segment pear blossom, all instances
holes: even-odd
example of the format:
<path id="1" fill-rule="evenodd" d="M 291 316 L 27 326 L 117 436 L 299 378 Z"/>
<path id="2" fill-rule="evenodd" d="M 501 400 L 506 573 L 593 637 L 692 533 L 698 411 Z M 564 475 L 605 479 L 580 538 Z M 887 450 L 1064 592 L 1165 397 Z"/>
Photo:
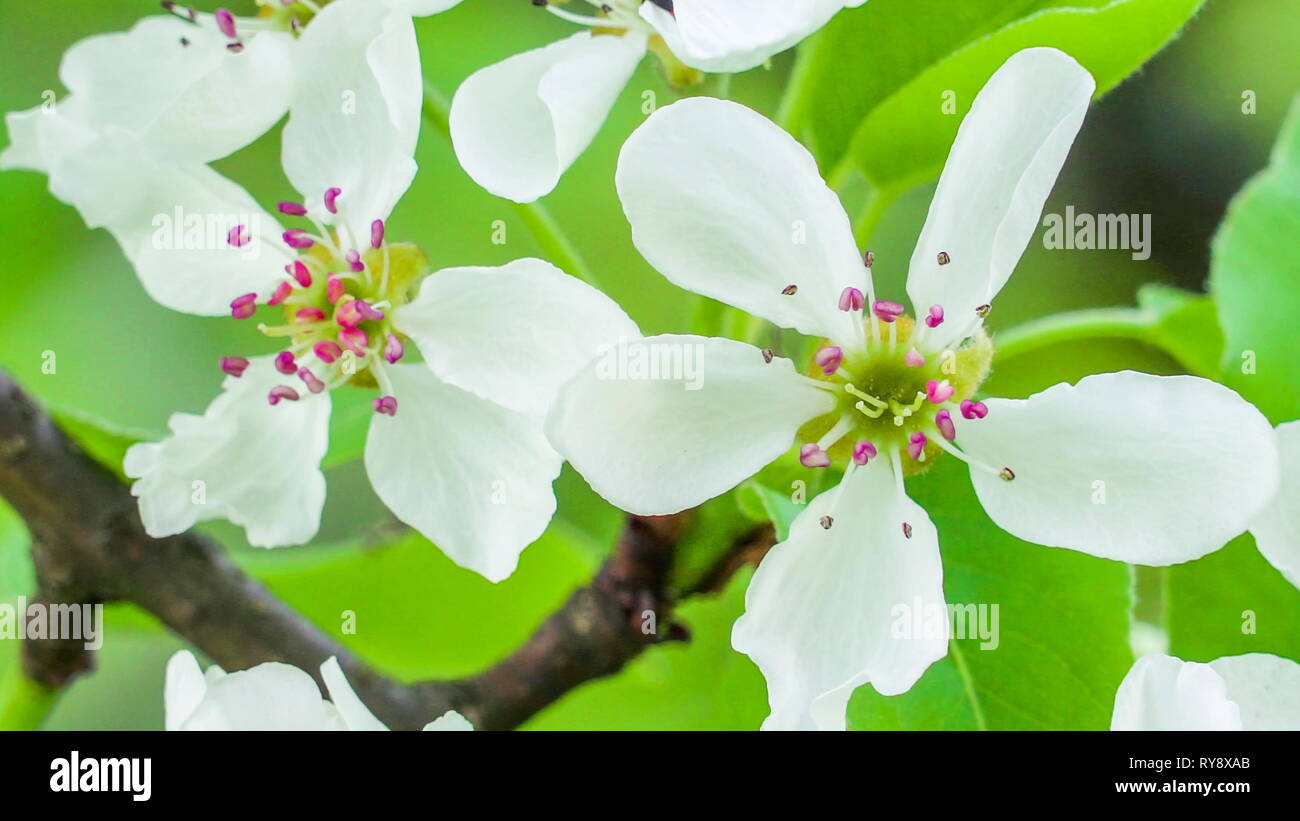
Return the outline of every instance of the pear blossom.
<path id="1" fill-rule="evenodd" d="M 166 730 L 323 731 L 387 731 L 387 727 L 374 716 L 352 689 L 336 658 L 332 656 L 322 664 L 320 670 L 332 700 L 323 699 L 316 683 L 309 674 L 294 666 L 276 662 L 263 663 L 244 671 L 228 673 L 215 664 L 203 672 L 192 653 L 182 649 L 172 656 L 166 667 L 164 697 Z M 423 727 L 427 731 L 472 731 L 473 725 L 456 711 L 449 711 Z"/>
<path id="2" fill-rule="evenodd" d="M 555 1 L 533 0 L 554 15 L 589 28 L 544 47 L 523 52 L 473 73 L 457 90 L 450 109 L 450 130 L 457 157 L 468 175 L 489 192 L 519 202 L 530 202 L 550 192 L 594 137 L 624 86 L 648 51 L 660 56 L 674 84 L 691 84 L 680 74 L 733 73 L 752 69 L 821 28 L 842 8 L 860 6 L 867 0 L 585 0 L 590 14 L 570 12 Z"/>
<path id="3" fill-rule="evenodd" d="M 221 357 L 222 391 L 202 415 L 173 414 L 165 440 L 133 445 L 124 462 L 145 528 L 153 537 L 169 536 L 216 517 L 241 525 L 254 546 L 274 547 L 308 542 L 316 533 L 327 495 L 320 462 L 327 450 L 332 391 L 346 387 L 374 391 L 364 462 L 375 492 L 397 517 L 424 534 L 458 563 L 496 582 L 511 574 L 524 547 L 541 535 L 556 508 L 552 487 L 562 463 L 541 432 L 544 415 L 558 386 L 606 340 L 637 333 L 635 325 L 606 296 L 541 260 L 521 259 L 496 268 L 450 268 L 429 276 L 426 258 L 416 246 L 391 240 L 385 221 L 412 179 L 422 83 L 410 19 L 379 21 L 358 4 L 341 2 L 319 13 L 301 37 L 296 60 L 310 83 L 297 83 L 282 141 L 284 172 L 302 197 L 278 203 L 277 211 L 298 227 L 286 227 L 259 207 L 245 190 L 205 168 L 159 170 L 156 189 L 136 204 L 102 204 L 142 277 L 191 304 L 223 303 L 230 316 L 282 344 L 276 355 Z M 219 248 L 156 248 L 148 215 L 178 202 L 192 210 L 254 215 L 229 229 Z M 340 89 L 355 91 L 359 104 L 354 114 L 339 111 Z M 283 318 L 273 324 L 253 319 L 260 306 L 272 306 Z M 382 48 L 349 47 L 368 40 Z"/>
<path id="4" fill-rule="evenodd" d="M 171 215 L 172 209 L 158 209 L 158 181 L 165 177 L 182 178 L 186 196 L 174 204 L 184 214 L 203 214 L 202 207 L 230 199 L 229 186 L 204 165 L 239 150 L 269 130 L 291 107 L 295 74 L 303 62 L 302 35 L 315 25 L 329 26 L 329 18 L 354 21 L 357 34 L 334 37 L 335 54 L 351 64 L 371 64 L 377 72 L 407 60 L 415 47 L 409 33 L 411 16 L 434 14 L 456 5 L 461 0 L 258 0 L 261 14 L 250 18 L 236 17 L 224 8 L 209 15 L 179 3 L 163 2 L 169 13 L 144 17 L 128 31 L 93 35 L 73 45 L 61 59 L 60 80 L 70 93 L 55 104 L 52 99 L 30 109 L 5 115 L 10 144 L 0 155 L 0 169 L 27 169 L 48 175 L 51 194 L 75 207 L 90 227 L 106 227 L 136 264 L 149 295 L 170 309 L 215 316 L 225 309 L 211 289 L 174 288 L 156 278 L 163 275 L 139 258 L 147 254 L 135 232 L 127 228 L 143 214 Z M 217 279 L 220 271 L 202 272 Z"/>
<path id="5" fill-rule="evenodd" d="M 1208 663 L 1188 662 L 1165 654 L 1149 654 L 1138 659 L 1122 681 L 1116 695 L 1111 724 L 1111 730 L 1300 730 L 1300 664 L 1271 654 L 1251 653 L 1243 655 L 1218 658 Z"/>
<path id="6" fill-rule="evenodd" d="M 1024 400 L 977 398 L 991 361 L 992 343 L 981 324 L 1020 257 L 1082 121 L 1094 87 L 1092 77 L 1067 54 L 1038 47 L 1014 55 L 988 80 L 959 128 L 910 265 L 906 292 L 924 322 L 912 321 L 902 304 L 877 298 L 870 275 L 874 254 L 859 255 L 845 212 L 804 148 L 767 119 L 736 103 L 699 97 L 659 109 L 628 140 L 619 159 L 616 184 L 637 248 L 673 283 L 821 340 L 806 374 L 775 353 L 729 339 L 668 335 L 622 341 L 620 356 L 653 356 L 666 346 L 693 347 L 704 367 L 698 390 L 684 390 L 680 381 L 608 378 L 597 359 L 563 387 L 546 423 L 550 441 L 606 500 L 635 514 L 669 514 L 698 504 L 735 486 L 796 445 L 806 469 L 844 468 L 840 483 L 812 500 L 757 568 L 732 645 L 753 658 L 767 678 L 771 711 L 764 728 L 843 728 L 850 693 L 867 682 L 885 696 L 906 692 L 947 649 L 943 636 L 894 637 L 895 606 L 944 608 L 938 533 L 924 510 L 909 499 L 903 482 L 946 454 L 967 463 L 977 496 L 994 523 L 1023 540 L 1132 563 L 1166 565 L 1196 559 L 1247 529 L 1277 490 L 1279 466 L 1273 431 L 1260 413 L 1227 387 L 1199 378 L 1120 372 L 1059 384 Z"/>

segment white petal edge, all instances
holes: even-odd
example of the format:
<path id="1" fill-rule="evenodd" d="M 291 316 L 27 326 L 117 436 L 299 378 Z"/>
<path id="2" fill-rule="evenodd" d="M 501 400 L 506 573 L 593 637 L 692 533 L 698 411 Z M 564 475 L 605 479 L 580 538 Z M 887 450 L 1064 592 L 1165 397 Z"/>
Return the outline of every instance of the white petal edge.
<path id="1" fill-rule="evenodd" d="M 1242 726 L 1244 730 L 1300 730 L 1300 665 L 1292 660 L 1265 653 L 1252 653 L 1215 659 L 1208 664 L 1225 681 L 1228 697 L 1239 707 Z"/>
<path id="2" fill-rule="evenodd" d="M 456 711 L 449 711 L 423 727 L 423 731 L 474 731 L 474 726 L 466 718 Z"/>
<path id="3" fill-rule="evenodd" d="M 552 443 L 597 492 L 617 507 L 641 515 L 669 514 L 692 507 L 735 486 L 790 448 L 801 424 L 833 409 L 834 397 L 808 384 L 787 359 L 777 358 L 767 364 L 758 348 L 734 340 L 686 335 L 660 335 L 611 346 L 579 372 L 561 390 L 547 419 L 546 432 Z"/>
<path id="4" fill-rule="evenodd" d="M 774 55 L 789 48 L 819 29 L 846 4 L 841 0 L 751 0 L 743 4 L 730 0 L 675 0 L 673 14 L 652 2 L 641 3 L 639 15 L 658 32 L 674 55 L 688 66 L 710 73 L 735 73 L 751 69 L 762 64 Z"/>
<path id="5" fill-rule="evenodd" d="M 373 715 L 353 690 L 335 656 L 331 656 L 321 666 L 320 670 L 333 704 L 347 729 L 353 731 L 385 731 L 389 729 Z"/>
<path id="6" fill-rule="evenodd" d="M 899 493 L 891 465 L 882 460 L 854 470 L 839 486 L 816 497 L 792 524 L 789 538 L 772 549 L 762 560 L 747 590 L 745 612 L 732 629 L 733 648 L 752 657 L 767 679 L 771 711 L 763 729 L 845 729 L 845 710 L 854 689 L 868 682 L 883 695 L 898 695 L 910 689 L 932 663 L 946 656 L 948 639 L 938 535 L 924 510 Z M 911 636 L 911 624 L 931 613 L 943 613 L 941 632 Z M 823 529 L 820 518 L 832 515 L 831 529 Z M 910 540 L 903 532 L 904 521 L 912 527 Z"/>
<path id="7" fill-rule="evenodd" d="M 937 303 L 945 309 L 946 323 L 926 333 L 927 345 L 936 350 L 955 345 L 979 324 L 975 309 L 990 302 L 1008 280 L 1037 227 L 1039 216 L 1084 118 L 1095 84 L 1091 75 L 1066 53 L 1050 48 L 1031 48 L 1016 53 L 997 70 L 979 93 L 959 128 L 909 265 L 907 292 L 916 311 L 924 312 Z M 940 252 L 947 253 L 951 261 L 941 266 L 938 262 Z"/>
<path id="8" fill-rule="evenodd" d="M 1250 528 L 1260 552 L 1276 568 L 1294 585 L 1300 588 L 1300 420 L 1278 425 L 1275 431 L 1281 461 L 1280 486 L 1274 498 L 1252 524 Z"/>
<path id="9" fill-rule="evenodd" d="M 622 36 L 581 32 L 544 47 L 524 52 L 475 72 L 461 84 L 454 95 L 449 114 L 449 129 L 457 157 L 468 175 L 488 192 L 518 202 L 531 202 L 552 191 L 563 174 L 590 144 L 645 52 L 645 36 L 632 31 Z"/>
<path id="10" fill-rule="evenodd" d="M 334 731 L 346 729 L 333 705 L 321 698 L 316 682 L 310 675 L 294 666 L 277 662 L 267 662 L 243 671 L 233 672 L 209 683 L 204 699 L 179 729 L 186 730 L 265 730 L 288 731 Z"/>
<path id="11" fill-rule="evenodd" d="M 1241 710 L 1229 697 L 1225 681 L 1210 665 L 1188 662 L 1167 655 L 1151 654 L 1138 659 L 1117 689 L 1110 730 L 1242 730 Z"/>
<path id="12" fill-rule="evenodd" d="M 641 336 L 638 329 L 617 304 L 599 291 L 540 259 L 524 258 L 499 267 L 472 267 L 445 269 L 422 281 L 417 298 L 394 312 L 393 323 L 416 342 L 425 361 L 442 380 L 516 411 L 544 416 L 561 385 L 598 354 L 600 347 Z"/>
<path id="13" fill-rule="evenodd" d="M 851 286 L 867 294 L 867 275 L 853 238 L 849 220 L 837 196 L 825 185 L 809 152 L 768 119 L 737 103 L 709 98 L 692 98 L 658 109 L 626 141 L 619 158 L 615 183 L 638 250 L 653 267 L 678 286 L 740 308 L 784 327 L 843 342 L 854 339 L 853 314 L 838 310 L 840 292 Z M 788 285 L 797 285 L 797 294 L 782 294 Z"/>
<path id="14" fill-rule="evenodd" d="M 187 650 L 181 650 L 172 655 L 166 666 L 164 691 L 165 727 L 166 731 L 174 731 L 179 729 L 203 700 L 207 691 L 207 682 L 195 656 Z"/>
<path id="15" fill-rule="evenodd" d="M 1271 427 L 1260 412 L 1229 388 L 1194 376 L 1158 376 L 1128 371 L 1084 377 L 1076 385 L 1058 384 L 1025 400 L 987 399 L 988 417 L 970 422 L 955 414 L 958 447 L 995 470 L 1011 467 L 1015 481 L 1004 481 L 995 474 L 974 466 L 970 473 L 978 498 L 995 523 L 1020 539 L 1049 546 L 1068 548 L 1119 561 L 1158 566 L 1190 561 L 1215 550 L 1246 529 L 1277 491 L 1279 469 L 1277 449 Z"/>
<path id="16" fill-rule="evenodd" d="M 305 543 L 316 534 L 325 498 L 325 480 L 319 466 L 328 445 L 329 396 L 305 394 L 299 402 L 282 401 L 273 408 L 266 399 L 270 388 L 287 380 L 273 368 L 273 356 L 254 359 L 241 378 L 226 376 L 221 393 L 201 416 L 183 413 L 173 414 L 168 423 L 172 434 L 158 443 L 136 443 L 125 453 L 124 472 L 135 480 L 130 492 L 138 498 L 141 519 L 149 535 L 159 538 L 183 532 L 202 520 L 225 519 L 244 528 L 249 542 L 255 546 L 275 547 Z"/>
<path id="17" fill-rule="evenodd" d="M 398 413 L 392 417 L 376 414 L 371 424 L 365 452 L 365 466 L 377 495 L 400 520 L 420 531 L 454 561 L 494 582 L 507 578 L 516 567 L 520 553 L 544 532 L 557 506 L 551 484 L 558 475 L 562 461 L 546 441 L 539 418 L 517 413 L 438 380 L 428 367 L 412 364 L 386 368 L 398 401 Z"/>

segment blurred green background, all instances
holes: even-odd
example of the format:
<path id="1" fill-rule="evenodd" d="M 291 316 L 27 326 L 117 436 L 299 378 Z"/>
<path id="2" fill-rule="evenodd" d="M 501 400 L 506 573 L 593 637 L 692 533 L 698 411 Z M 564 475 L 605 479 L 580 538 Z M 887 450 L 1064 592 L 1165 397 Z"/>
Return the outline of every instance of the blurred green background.
<path id="1" fill-rule="evenodd" d="M 1148 262 L 1131 261 L 1128 251 L 1047 252 L 1034 241 L 988 322 L 994 330 L 1061 310 L 1132 303 L 1139 284 L 1158 281 L 1200 291 L 1208 273 L 1208 243 L 1231 196 L 1263 165 L 1300 79 L 1300 2 L 1293 0 L 1211 0 L 1178 41 L 1092 108 L 1047 210 L 1153 214 L 1153 256 Z M 514 577 L 497 586 L 457 567 L 417 536 L 391 543 L 392 525 L 356 463 L 330 470 L 327 512 L 317 545 L 269 552 L 247 548 L 233 527 L 211 526 L 248 568 L 325 628 L 338 633 L 344 610 L 357 613 L 358 633 L 342 638 L 379 667 L 406 678 L 469 674 L 504 654 L 589 576 L 611 544 L 620 518 L 567 469 L 559 484 L 561 514 L 545 538 L 527 550 Z M 52 405 L 135 431 L 159 433 L 173 411 L 201 412 L 218 388 L 217 356 L 271 351 L 245 324 L 176 314 L 150 302 L 110 236 L 86 229 L 75 211 L 51 198 L 41 174 L 0 173 L 0 246 L 5 249 L 0 307 L 0 361 L 27 389 Z M 741 574 L 721 596 L 689 603 L 681 613 L 695 635 L 692 644 L 650 650 L 619 677 L 582 688 L 534 720 L 534 727 L 756 727 L 766 710 L 763 683 L 755 667 L 728 647 L 730 624 L 740 611 L 746 574 Z M 611 182 L 619 146 L 642 119 L 640 90 L 654 90 L 661 105 L 674 98 L 652 61 L 644 62 L 598 136 L 545 202 L 612 295 L 648 333 L 685 330 L 692 301 L 650 269 L 634 250 Z M 447 141 L 426 128 L 416 155 L 421 171 L 388 225 L 389 237 L 419 242 L 435 267 L 497 264 L 541 252 L 509 205 L 478 189 L 459 168 Z M 162 728 L 162 665 L 180 643 L 138 613 L 115 609 L 97 672 L 71 687 L 47 724 L 53 728 Z M 60 55 L 73 42 L 97 32 L 125 29 L 158 7 L 152 0 L 0 0 L 0 24 L 7 45 L 0 53 L 0 111 L 31 108 L 56 82 Z M 473 70 L 571 33 L 574 27 L 518 0 L 468 0 L 450 13 L 417 21 L 425 77 L 448 97 Z M 1163 356 L 1123 342 L 1043 352 L 1037 364 L 989 385 L 990 392 L 1022 396 L 1054 381 L 1104 369 L 1176 370 Z M 887 212 L 873 239 L 878 293 L 901 297 L 906 266 L 934 187 L 931 183 L 908 192 Z M 279 168 L 279 129 L 216 166 L 268 205 L 293 193 Z M 788 53 L 732 81 L 730 96 L 767 114 L 774 113 L 793 59 Z M 24 534 L 9 511 L 0 507 L 0 600 L 30 590 Z M 16 642 L 0 642 L 0 670 L 14 662 Z M 57 374 L 41 374 L 42 351 L 57 352 Z M 1258 114 L 1241 114 L 1244 89 L 1257 93 Z M 509 226 L 506 245 L 490 242 L 497 219 Z"/>

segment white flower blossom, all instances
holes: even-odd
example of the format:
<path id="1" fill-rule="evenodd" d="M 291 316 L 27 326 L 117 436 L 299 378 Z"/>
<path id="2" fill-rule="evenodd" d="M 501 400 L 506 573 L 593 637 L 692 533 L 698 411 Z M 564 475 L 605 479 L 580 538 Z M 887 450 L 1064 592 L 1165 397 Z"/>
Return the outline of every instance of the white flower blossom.
<path id="1" fill-rule="evenodd" d="M 910 264 L 907 291 L 923 322 L 905 317 L 903 305 L 877 298 L 843 209 L 803 147 L 765 118 L 735 103 L 709 99 L 682 100 L 657 112 L 630 137 L 619 158 L 617 188 L 639 250 L 668 280 L 823 341 L 808 377 L 787 360 L 735 340 L 665 335 L 622 343 L 624 356 L 672 346 L 694 347 L 704 367 L 698 390 L 684 390 L 680 381 L 608 378 L 596 361 L 565 385 L 547 421 L 548 438 L 602 496 L 634 514 L 667 514 L 693 506 L 732 488 L 800 441 L 800 461 L 808 468 L 844 465 L 843 481 L 814 499 L 757 568 L 732 645 L 753 658 L 767 677 L 771 710 L 765 728 L 843 728 L 849 695 L 866 682 L 886 696 L 906 692 L 947 649 L 946 637 L 895 637 L 891 631 L 896 606 L 944 607 L 938 534 L 925 512 L 908 498 L 902 480 L 947 453 L 968 463 L 977 496 L 993 522 L 1020 539 L 1128 562 L 1163 566 L 1204 556 L 1247 528 L 1277 491 L 1279 466 L 1273 431 L 1258 410 L 1222 385 L 1189 376 L 1160 377 L 1131 372 L 1096 375 L 1019 400 L 975 398 L 992 356 L 981 322 L 1022 254 L 1086 111 L 1095 84 L 1089 73 L 1061 51 L 1036 47 L 1014 55 L 988 80 L 960 127 Z"/>
<path id="2" fill-rule="evenodd" d="M 1223 657 L 1208 663 L 1187 662 L 1169 655 L 1151 654 L 1139 658 L 1123 680 L 1116 694 L 1111 726 L 1113 730 L 1300 730 L 1300 663 L 1265 653 L 1253 653 L 1237 656 Z"/>
<path id="3" fill-rule="evenodd" d="M 352 689 L 335 657 L 331 656 L 320 668 L 332 701 L 322 698 L 316 682 L 305 672 L 291 665 L 274 662 L 263 663 L 244 671 L 228 673 L 214 664 L 204 673 L 192 653 L 183 649 L 172 656 L 166 668 L 164 696 L 166 730 L 317 731 L 387 731 L 387 727 L 374 716 Z M 423 726 L 425 731 L 470 731 L 474 729 L 468 720 L 454 710 Z"/>
<path id="4" fill-rule="evenodd" d="M 861 5 L 865 0 L 587 0 L 595 15 L 574 14 L 555 4 L 543 4 L 555 15 L 590 28 L 547 46 L 521 53 L 475 72 L 460 87 L 453 98 L 450 115 L 451 135 L 459 161 L 472 178 L 491 193 L 519 202 L 530 202 L 550 192 L 595 136 L 618 96 L 649 49 L 695 70 L 717 73 L 735 73 L 755 67 L 822 27 L 841 8 Z"/>
<path id="5" fill-rule="evenodd" d="M 313 59 L 302 35 L 318 26 L 339 28 L 328 20 L 350 20 L 357 26 L 357 36 L 333 38 L 334 56 L 350 66 L 370 62 L 379 71 L 411 56 L 386 52 L 391 44 L 414 52 L 414 42 L 406 37 L 411 17 L 432 14 L 455 6 L 460 0 L 324 0 L 285 5 L 277 0 L 259 0 L 263 15 L 239 19 L 223 8 L 206 15 L 179 3 L 163 3 L 172 13 L 145 17 L 128 31 L 93 35 L 73 45 L 61 59 L 60 80 L 70 93 L 64 98 L 5 115 L 10 144 L 0 155 L 0 169 L 25 169 L 47 174 L 52 195 L 76 208 L 90 227 L 105 227 L 135 262 L 142 254 L 138 238 L 127 227 L 145 216 L 172 215 L 159 198 L 159 180 L 173 177 L 181 213 L 203 215 L 203 207 L 234 204 L 230 185 L 203 166 L 242 148 L 266 132 L 291 108 L 296 73 L 312 79 L 302 63 Z M 159 282 L 160 272 L 136 262 L 147 291 L 160 303 L 180 311 L 216 315 L 222 308 L 218 293 Z M 336 95 L 329 104 L 337 108 L 344 103 Z M 358 54 L 342 54 L 346 48 L 360 49 Z"/>
<path id="6" fill-rule="evenodd" d="M 87 191 L 152 292 L 168 294 L 167 304 L 206 314 L 215 308 L 247 322 L 263 302 L 284 313 L 283 323 L 258 327 L 286 345 L 276 356 L 222 358 L 223 391 L 202 415 L 174 414 L 166 440 L 132 446 L 124 460 L 146 529 L 155 538 L 175 534 L 205 520 L 222 517 L 243 526 L 251 544 L 268 547 L 302 543 L 315 535 L 326 498 L 320 463 L 327 447 L 332 389 L 347 385 L 378 389 L 365 450 L 365 467 L 377 494 L 399 519 L 418 529 L 458 563 L 496 582 L 513 572 L 522 549 L 542 534 L 557 506 L 551 486 L 562 464 L 542 433 L 542 419 L 556 390 L 605 340 L 636 333 L 635 325 L 606 296 L 538 259 L 522 259 L 498 268 L 448 268 L 428 278 L 424 255 L 411 244 L 390 242 L 384 222 L 412 179 L 422 91 L 413 27 L 407 15 L 374 16 L 364 4 L 338 2 L 317 15 L 301 37 L 295 59 L 304 81 L 296 84 L 283 137 L 283 168 L 302 200 L 280 202 L 279 212 L 307 226 L 285 229 L 238 186 L 202 165 L 182 168 L 151 165 L 128 139 L 106 141 L 97 160 L 109 175 L 149 172 L 152 187 L 130 202 L 107 190 Z M 175 207 L 196 213 L 249 215 L 227 230 L 216 247 L 159 244 L 149 216 Z M 343 90 L 356 94 L 356 111 L 342 111 L 337 103 Z M 82 179 L 83 186 L 100 187 L 103 177 Z M 415 348 L 425 361 L 411 364 Z"/>

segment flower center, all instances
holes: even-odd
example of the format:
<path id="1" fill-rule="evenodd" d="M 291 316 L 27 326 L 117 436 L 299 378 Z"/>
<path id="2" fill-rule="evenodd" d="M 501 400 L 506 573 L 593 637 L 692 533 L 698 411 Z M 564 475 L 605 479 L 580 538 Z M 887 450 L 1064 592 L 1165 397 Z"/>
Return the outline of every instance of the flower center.
<path id="1" fill-rule="evenodd" d="M 172 0 L 162 0 L 161 5 L 167 11 L 194 24 L 215 26 L 228 40 L 227 49 L 236 52 L 243 50 L 246 39 L 261 31 L 287 31 L 297 33 L 332 0 L 255 0 L 259 8 L 257 16 L 249 17 L 236 16 L 226 8 L 217 8 L 209 18 L 200 15 L 194 8 Z"/>
<path id="2" fill-rule="evenodd" d="M 373 404 L 376 412 L 395 415 L 398 402 L 383 368 L 396 363 L 405 355 L 406 337 L 392 325 L 391 311 L 407 302 L 414 285 L 427 273 L 427 262 L 421 250 L 409 243 L 387 243 L 383 220 L 373 220 L 366 243 L 358 244 L 340 213 L 342 189 L 330 188 L 324 193 L 324 206 L 335 222 L 311 218 L 306 207 L 296 202 L 280 202 L 280 213 L 310 219 L 314 230 L 289 229 L 283 235 L 289 261 L 284 267 L 284 277 L 265 304 L 282 308 L 285 324 L 257 326 L 267 336 L 286 339 L 290 345 L 276 356 L 275 368 L 293 379 L 272 389 L 267 398 L 272 406 L 283 400 L 296 401 L 302 398 L 301 388 L 314 395 L 345 383 L 381 389 Z M 257 293 L 241 295 L 230 303 L 233 318 L 250 318 L 257 308 Z M 238 377 L 249 362 L 243 357 L 223 358 L 221 370 Z M 228 242 L 235 247 L 249 242 L 247 226 L 239 225 L 229 231 Z"/>
<path id="3" fill-rule="evenodd" d="M 593 15 L 576 14 L 557 7 L 556 0 L 533 0 L 534 5 L 544 7 L 553 14 L 571 22 L 590 27 L 594 35 L 613 35 L 620 36 L 630 31 L 640 31 L 648 37 L 647 47 L 658 59 L 666 79 L 671 86 L 679 90 L 700 84 L 704 78 L 703 72 L 688 66 L 673 54 L 663 39 L 649 23 L 640 16 L 639 9 L 643 2 L 648 2 L 674 14 L 673 0 L 585 0 L 596 9 Z"/>

